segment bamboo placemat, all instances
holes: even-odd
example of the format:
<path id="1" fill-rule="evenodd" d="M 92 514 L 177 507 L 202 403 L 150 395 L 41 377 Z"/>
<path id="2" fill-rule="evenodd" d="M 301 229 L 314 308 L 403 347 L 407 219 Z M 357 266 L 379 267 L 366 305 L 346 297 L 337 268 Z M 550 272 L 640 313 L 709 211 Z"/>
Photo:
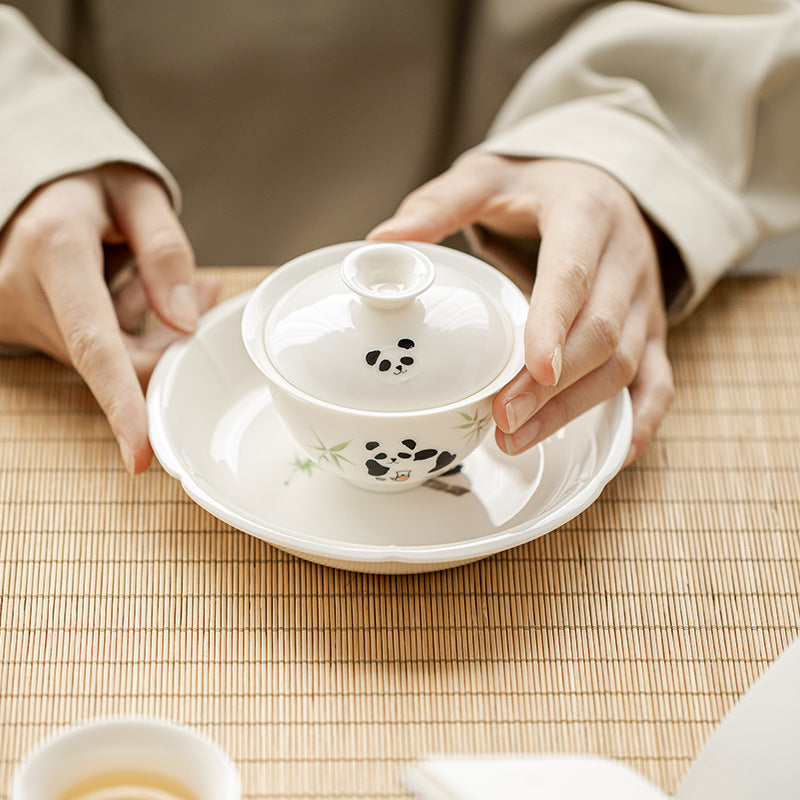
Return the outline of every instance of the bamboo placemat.
<path id="1" fill-rule="evenodd" d="M 564 528 L 518 549 L 452 571 L 416 576 L 374 576 L 342 572 L 304 562 L 224 525 L 192 503 L 157 464 L 137 480 L 126 476 L 107 426 L 87 391 L 73 372 L 44 359 L 0 360 L 0 798 L 5 798 L 14 763 L 37 739 L 73 721 L 100 715 L 138 712 L 193 724 L 227 749 L 239 765 L 247 798 L 406 798 L 397 776 L 405 765 L 426 754 L 566 751 L 598 753 L 624 760 L 667 790 L 674 790 L 703 740 L 742 693 L 800 629 L 800 364 L 800 276 L 723 281 L 697 313 L 672 334 L 670 345 L 679 391 L 671 413 L 644 458 L 615 479 L 594 506 Z M 256 284 L 264 270 L 221 270 L 229 295 Z"/>

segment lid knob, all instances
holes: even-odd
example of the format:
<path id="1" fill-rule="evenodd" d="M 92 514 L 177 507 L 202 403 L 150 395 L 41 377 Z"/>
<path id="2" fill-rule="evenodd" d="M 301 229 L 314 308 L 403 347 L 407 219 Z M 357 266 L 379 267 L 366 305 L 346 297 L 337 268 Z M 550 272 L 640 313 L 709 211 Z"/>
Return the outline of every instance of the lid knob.
<path id="1" fill-rule="evenodd" d="M 433 284 L 436 274 L 434 265 L 425 254 L 407 245 L 392 243 L 375 243 L 356 249 L 347 255 L 341 265 L 341 278 L 348 288 L 361 297 L 369 306 L 381 310 L 393 310 L 405 307 Z"/>

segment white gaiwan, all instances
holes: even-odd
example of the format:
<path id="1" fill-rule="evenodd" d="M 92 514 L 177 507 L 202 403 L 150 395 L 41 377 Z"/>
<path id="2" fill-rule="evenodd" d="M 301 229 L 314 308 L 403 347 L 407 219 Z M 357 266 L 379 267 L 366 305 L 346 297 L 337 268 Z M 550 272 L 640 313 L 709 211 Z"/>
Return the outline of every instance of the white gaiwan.
<path id="1" fill-rule="evenodd" d="M 520 291 L 497 270 L 469 255 L 439 245 L 353 242 L 324 248 L 289 261 L 259 285 L 245 307 L 242 323 L 243 340 L 249 356 L 267 378 L 275 407 L 295 443 L 316 464 L 355 485 L 374 491 L 405 490 L 457 467 L 491 429 L 491 404 L 494 394 L 518 372 L 523 363 L 523 329 L 529 305 Z"/>

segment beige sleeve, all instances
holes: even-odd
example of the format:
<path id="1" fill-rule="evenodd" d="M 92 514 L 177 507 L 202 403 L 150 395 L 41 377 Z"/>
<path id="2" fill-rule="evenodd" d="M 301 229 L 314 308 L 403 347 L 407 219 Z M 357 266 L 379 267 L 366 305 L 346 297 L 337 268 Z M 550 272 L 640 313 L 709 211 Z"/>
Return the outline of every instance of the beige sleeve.
<path id="1" fill-rule="evenodd" d="M 499 114 L 482 148 L 502 155 L 569 158 L 591 163 L 608 171 L 627 186 L 650 217 L 673 241 L 689 274 L 688 284 L 669 309 L 672 320 L 688 314 L 723 273 L 764 240 L 800 226 L 800 3 L 776 0 L 723 2 L 685 0 L 669 6 L 640 2 L 618 2 L 586 16 L 526 72 Z M 708 13 L 723 8 L 730 13 Z"/>
<path id="2" fill-rule="evenodd" d="M 0 5 L 0 177 L 0 229 L 23 201 L 37 186 L 69 173 L 92 168 L 105 163 L 122 161 L 137 165 L 154 173 L 162 180 L 177 208 L 180 203 L 179 190 L 173 177 L 105 102 L 96 86 L 40 37 L 23 15 L 14 9 Z"/>

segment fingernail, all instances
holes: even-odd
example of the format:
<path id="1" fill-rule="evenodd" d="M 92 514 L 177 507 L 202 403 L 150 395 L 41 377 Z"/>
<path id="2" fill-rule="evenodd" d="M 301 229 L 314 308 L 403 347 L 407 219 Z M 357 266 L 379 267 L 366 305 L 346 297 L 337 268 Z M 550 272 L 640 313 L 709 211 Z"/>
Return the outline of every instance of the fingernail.
<path id="1" fill-rule="evenodd" d="M 130 476 L 135 474 L 135 459 L 132 448 L 130 446 L 124 438 L 121 437 L 117 439 L 123 462 Z"/>
<path id="2" fill-rule="evenodd" d="M 504 439 L 505 449 L 508 454 L 513 455 L 517 453 L 517 449 L 511 436 L 507 434 L 503 434 Z"/>
<path id="3" fill-rule="evenodd" d="M 562 364 L 562 350 L 560 345 L 556 345 L 551 361 L 551 364 L 554 376 L 554 381 L 553 385 L 557 385 L 561 376 Z"/>
<path id="4" fill-rule="evenodd" d="M 527 424 L 523 425 L 516 434 L 512 435 L 504 434 L 504 439 L 506 447 L 506 451 L 510 454 L 514 455 L 524 451 L 537 441 L 542 426 L 538 420 L 530 420 Z"/>
<path id="5" fill-rule="evenodd" d="M 171 289 L 168 296 L 168 313 L 171 321 L 186 333 L 191 333 L 196 329 L 198 321 L 198 311 L 195 292 L 191 286 L 184 284 L 178 284 Z"/>
<path id="6" fill-rule="evenodd" d="M 536 398 L 530 393 L 524 393 L 515 397 L 506 403 L 505 408 L 506 415 L 509 432 L 513 433 L 536 412 Z"/>

